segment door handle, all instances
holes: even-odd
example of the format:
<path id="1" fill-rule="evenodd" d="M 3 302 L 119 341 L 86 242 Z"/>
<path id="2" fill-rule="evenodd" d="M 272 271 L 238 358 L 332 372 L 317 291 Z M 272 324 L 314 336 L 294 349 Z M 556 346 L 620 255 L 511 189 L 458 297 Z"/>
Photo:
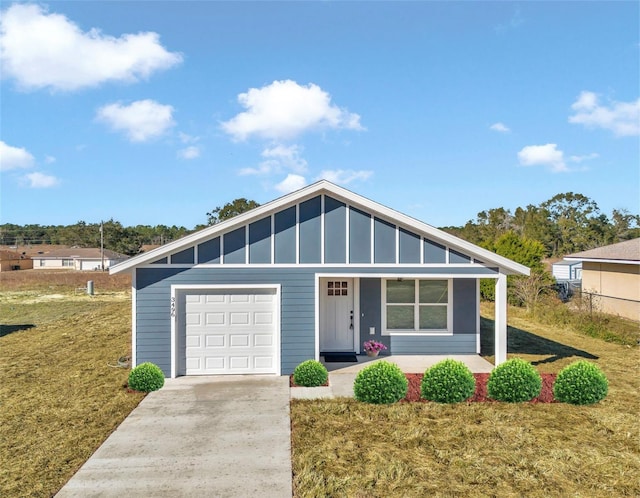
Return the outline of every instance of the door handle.
<path id="1" fill-rule="evenodd" d="M 353 325 L 354 317 L 354 313 L 352 309 L 350 312 L 350 329 L 354 329 L 354 323 Z"/>

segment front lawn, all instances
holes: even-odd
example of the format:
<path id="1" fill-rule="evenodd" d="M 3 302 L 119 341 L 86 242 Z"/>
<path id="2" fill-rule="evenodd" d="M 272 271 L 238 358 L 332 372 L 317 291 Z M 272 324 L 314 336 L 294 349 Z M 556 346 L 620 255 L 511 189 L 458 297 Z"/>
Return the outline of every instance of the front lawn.
<path id="1" fill-rule="evenodd" d="M 129 370 L 117 367 L 119 358 L 130 354 L 131 305 L 129 294 L 122 290 L 92 297 L 70 290 L 69 285 L 44 286 L 38 291 L 9 289 L 4 280 L 0 303 L 0 459 L 0 496 L 7 497 L 25 496 L 48 497 L 55 494 L 140 401 L 144 395 L 137 393 L 127 393 L 123 386 L 126 382 Z"/>
<path id="2" fill-rule="evenodd" d="M 640 406 L 639 347 L 609 343 L 564 329 L 541 326 L 513 307 L 509 312 L 509 357 L 521 357 L 535 364 L 541 373 L 557 373 L 561 368 L 578 359 L 587 359 L 599 364 L 611 383 L 608 397 L 595 406 L 575 406 L 559 403 L 548 404 L 464 403 L 457 405 L 441 405 L 434 403 L 401 403 L 389 406 L 373 406 L 347 399 L 323 400 L 291 400 L 294 496 L 396 497 L 433 496 L 640 496 L 640 423 L 638 417 Z M 493 326 L 487 319 L 484 326 Z"/>

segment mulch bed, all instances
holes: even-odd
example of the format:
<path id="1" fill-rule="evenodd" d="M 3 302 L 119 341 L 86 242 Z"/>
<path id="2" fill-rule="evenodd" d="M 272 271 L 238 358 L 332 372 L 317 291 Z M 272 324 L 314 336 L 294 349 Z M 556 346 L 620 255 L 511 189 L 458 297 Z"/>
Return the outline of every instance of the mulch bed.
<path id="1" fill-rule="evenodd" d="M 540 395 L 529 402 L 532 403 L 551 403 L 556 402 L 553 395 L 553 384 L 557 375 L 558 374 L 542 373 L 542 389 Z M 476 380 L 476 389 L 474 395 L 465 402 L 497 402 L 487 396 L 487 383 L 490 373 L 475 373 L 474 376 Z M 422 398 L 420 396 L 421 391 L 420 386 L 423 374 L 405 374 L 409 382 L 408 390 L 408 394 L 401 402 L 428 402 Z"/>
<path id="2" fill-rule="evenodd" d="M 556 403 L 553 394 L 553 385 L 557 374 L 547 373 L 541 373 L 542 383 L 541 395 L 533 399 L 528 403 Z M 476 380 L 476 389 L 474 395 L 465 402 L 497 402 L 487 396 L 487 383 L 490 373 L 475 373 L 474 376 Z M 399 402 L 429 402 L 426 400 L 422 399 L 420 395 L 421 391 L 420 386 L 423 374 L 405 374 L 409 382 L 407 396 Z M 298 387 L 293 380 L 293 374 L 290 377 L 290 387 Z M 328 381 L 323 386 L 329 386 Z"/>

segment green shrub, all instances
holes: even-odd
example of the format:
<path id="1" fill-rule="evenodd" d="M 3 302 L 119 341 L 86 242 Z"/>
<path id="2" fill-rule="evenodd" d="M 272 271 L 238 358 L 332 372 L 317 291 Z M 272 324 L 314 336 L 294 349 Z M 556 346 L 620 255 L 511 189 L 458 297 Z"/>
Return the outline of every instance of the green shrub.
<path id="1" fill-rule="evenodd" d="M 144 392 L 151 392 L 159 389 L 164 385 L 165 377 L 161 369 L 156 365 L 149 362 L 145 362 L 132 369 L 128 378 L 128 387 L 134 390 Z"/>
<path id="2" fill-rule="evenodd" d="M 487 385 L 488 395 L 492 398 L 499 401 L 514 402 L 519 402 L 528 401 L 540 395 L 542 384 L 541 376 L 531 364 L 519 358 L 513 358 L 496 367 L 491 373 Z"/>
<path id="3" fill-rule="evenodd" d="M 606 377 L 597 365 L 584 360 L 580 360 L 573 363 L 561 370 L 556 379 L 553 388 L 554 397 L 559 401 L 579 405 L 583 405 L 596 403 L 605 398 L 608 393 L 608 382 Z"/>
<path id="4" fill-rule="evenodd" d="M 355 398 L 359 401 L 375 404 L 389 404 L 394 403 L 402 399 L 407 395 L 408 387 L 408 380 L 400 368 L 395 364 L 384 361 L 378 361 L 362 369 L 357 375 L 354 382 L 354 392 Z"/>
<path id="5" fill-rule="evenodd" d="M 297 366 L 294 371 L 293 376 L 295 384 L 299 386 L 312 387 L 321 386 L 325 384 L 328 378 L 328 372 L 325 366 L 321 362 L 314 360 L 306 360 Z"/>
<path id="6" fill-rule="evenodd" d="M 423 378 L 421 382 L 421 396 L 428 400 L 443 403 L 455 403 L 463 401 L 467 399 L 473 395 L 475 391 L 475 379 L 472 373 L 466 365 L 462 362 L 451 359 L 445 359 L 426 370 Z"/>

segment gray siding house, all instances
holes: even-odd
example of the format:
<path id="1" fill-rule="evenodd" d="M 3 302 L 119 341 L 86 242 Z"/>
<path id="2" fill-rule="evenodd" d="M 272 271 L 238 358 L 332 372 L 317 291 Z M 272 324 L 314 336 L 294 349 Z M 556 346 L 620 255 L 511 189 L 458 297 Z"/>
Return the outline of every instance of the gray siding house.
<path id="1" fill-rule="evenodd" d="M 496 280 L 495 335 L 496 365 L 506 360 L 506 275 L 529 275 L 528 268 L 356 194 L 323 180 L 218 224 L 111 267 L 110 273 L 132 272 L 133 302 L 132 365 L 149 361 L 161 366 L 167 377 L 221 374 L 289 374 L 304 359 L 318 359 L 325 352 L 362 352 L 365 340 L 374 339 L 388 345 L 387 354 L 478 354 L 480 349 L 479 278 Z"/>

